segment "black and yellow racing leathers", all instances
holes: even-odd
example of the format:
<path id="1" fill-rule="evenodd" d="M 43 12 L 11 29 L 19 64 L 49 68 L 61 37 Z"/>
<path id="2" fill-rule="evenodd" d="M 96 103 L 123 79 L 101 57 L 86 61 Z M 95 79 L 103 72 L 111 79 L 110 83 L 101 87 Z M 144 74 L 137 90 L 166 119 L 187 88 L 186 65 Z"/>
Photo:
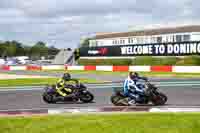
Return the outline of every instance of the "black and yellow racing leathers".
<path id="1" fill-rule="evenodd" d="M 80 81 L 73 79 L 68 80 L 70 81 L 65 81 L 65 80 L 61 78 L 61 79 L 58 80 L 56 84 L 56 89 L 59 94 L 64 97 L 65 97 L 72 93 L 74 91 L 72 89 L 74 88 L 70 88 L 66 86 L 70 84 L 74 81 L 76 84 L 76 86 L 79 82 Z"/>

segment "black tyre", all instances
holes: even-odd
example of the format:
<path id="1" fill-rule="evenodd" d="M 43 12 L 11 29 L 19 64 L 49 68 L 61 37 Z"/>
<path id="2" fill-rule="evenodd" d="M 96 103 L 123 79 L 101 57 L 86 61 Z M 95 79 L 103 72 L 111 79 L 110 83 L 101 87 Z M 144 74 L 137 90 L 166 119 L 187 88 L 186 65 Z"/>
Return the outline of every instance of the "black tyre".
<path id="1" fill-rule="evenodd" d="M 112 103 L 113 104 L 116 106 L 128 106 L 128 103 L 122 99 L 125 99 L 120 96 L 116 95 L 112 95 L 110 99 L 110 100 Z"/>
<path id="2" fill-rule="evenodd" d="M 54 99 L 53 95 L 45 93 L 44 93 L 42 97 L 43 97 L 43 100 L 47 103 L 56 103 L 54 100 Z"/>
<path id="3" fill-rule="evenodd" d="M 117 106 L 118 101 L 121 99 L 120 97 L 116 95 L 112 95 L 110 99 L 110 100 L 112 103 L 113 104 Z"/>
<path id="4" fill-rule="evenodd" d="M 81 101 L 85 103 L 87 103 L 92 102 L 94 98 L 93 94 L 89 93 L 91 92 L 87 92 L 83 94 L 82 94 L 80 98 Z"/>
<path id="5" fill-rule="evenodd" d="M 155 98 L 156 99 L 152 101 L 154 105 L 164 105 L 167 101 L 168 99 L 166 95 L 162 93 L 158 93 L 160 94 Z"/>

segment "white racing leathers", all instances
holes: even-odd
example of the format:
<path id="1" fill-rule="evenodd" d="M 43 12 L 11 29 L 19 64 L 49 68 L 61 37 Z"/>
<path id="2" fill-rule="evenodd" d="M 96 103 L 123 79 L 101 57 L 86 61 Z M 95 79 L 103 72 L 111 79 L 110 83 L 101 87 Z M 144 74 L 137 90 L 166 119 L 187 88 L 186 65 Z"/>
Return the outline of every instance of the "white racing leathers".
<path id="1" fill-rule="evenodd" d="M 137 82 L 140 80 L 144 80 L 144 78 L 142 77 L 136 77 L 133 79 L 132 80 L 129 76 L 124 82 L 123 87 L 124 91 L 124 95 L 127 96 L 132 99 L 140 100 L 140 97 L 139 96 L 144 94 L 144 87 L 142 87 L 142 85 Z"/>

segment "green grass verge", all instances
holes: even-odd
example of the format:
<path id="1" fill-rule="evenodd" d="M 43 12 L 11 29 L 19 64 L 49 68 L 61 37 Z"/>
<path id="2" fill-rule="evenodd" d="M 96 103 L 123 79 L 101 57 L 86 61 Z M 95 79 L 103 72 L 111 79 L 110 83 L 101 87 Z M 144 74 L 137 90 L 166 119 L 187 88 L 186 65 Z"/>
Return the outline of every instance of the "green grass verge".
<path id="1" fill-rule="evenodd" d="M 200 78 L 200 73 L 182 73 L 166 72 L 138 72 L 139 74 L 150 77 L 167 77 L 182 78 Z M 101 71 L 73 71 L 57 70 L 46 70 L 46 72 L 54 73 L 61 72 L 68 72 L 72 74 L 90 74 L 105 75 L 117 75 L 124 76 L 128 75 L 128 72 L 117 72 Z"/>
<path id="2" fill-rule="evenodd" d="M 52 84 L 57 83 L 55 82 L 59 79 L 57 78 L 38 78 L 32 79 L 26 78 L 28 79 L 10 79 L 0 80 L 0 87 L 4 87 L 17 86 L 34 86 L 41 85 Z M 94 79 L 81 79 L 79 80 L 83 83 L 101 83 L 101 81 L 98 81 Z"/>
<path id="3" fill-rule="evenodd" d="M 69 115 L 47 116 L 20 117 L 0 117 L 0 132 L 3 133 L 199 133 L 200 129 L 200 114 L 198 113 L 168 113 L 161 114 L 155 113 L 132 113 L 130 114 L 117 114 L 111 115 L 107 114 L 101 115 Z"/>

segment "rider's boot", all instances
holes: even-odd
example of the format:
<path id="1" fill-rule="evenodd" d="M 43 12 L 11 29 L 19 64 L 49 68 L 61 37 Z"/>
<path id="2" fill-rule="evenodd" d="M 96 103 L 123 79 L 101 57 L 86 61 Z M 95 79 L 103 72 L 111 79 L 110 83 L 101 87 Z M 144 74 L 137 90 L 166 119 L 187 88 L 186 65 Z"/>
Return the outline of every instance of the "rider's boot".
<path id="1" fill-rule="evenodd" d="M 131 97 L 133 98 L 129 97 L 128 99 L 128 103 L 129 105 L 133 105 L 136 104 L 136 98 Z"/>
<path id="2" fill-rule="evenodd" d="M 135 99 L 132 99 L 128 101 L 129 106 L 130 105 L 134 105 L 136 103 Z"/>
<path id="3" fill-rule="evenodd" d="M 129 102 L 128 103 L 129 105 L 133 105 L 137 103 L 140 103 L 141 101 L 141 97 L 138 95 L 136 95 L 135 98 L 130 98 Z"/>

